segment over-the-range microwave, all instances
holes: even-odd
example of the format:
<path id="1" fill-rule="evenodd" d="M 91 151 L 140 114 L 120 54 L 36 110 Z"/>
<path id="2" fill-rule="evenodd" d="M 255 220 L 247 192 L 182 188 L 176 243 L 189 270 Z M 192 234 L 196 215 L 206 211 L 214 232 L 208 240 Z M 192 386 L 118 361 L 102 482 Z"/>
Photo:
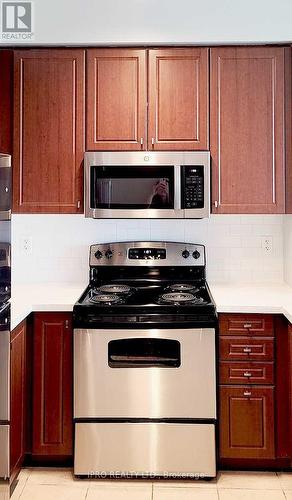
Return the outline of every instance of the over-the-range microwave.
<path id="1" fill-rule="evenodd" d="M 210 211 L 210 152 L 85 152 L 85 217 L 98 218 L 184 218 L 188 219 L 209 217 Z"/>

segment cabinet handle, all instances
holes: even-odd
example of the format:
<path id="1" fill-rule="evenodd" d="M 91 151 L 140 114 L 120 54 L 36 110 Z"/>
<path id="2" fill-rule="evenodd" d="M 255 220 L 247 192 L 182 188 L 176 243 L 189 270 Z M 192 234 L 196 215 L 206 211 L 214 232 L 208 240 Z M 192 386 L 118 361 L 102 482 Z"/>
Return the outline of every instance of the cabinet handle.
<path id="1" fill-rule="evenodd" d="M 249 323 L 245 323 L 247 324 L 244 324 L 244 328 L 250 328 L 253 326 Z"/>
<path id="2" fill-rule="evenodd" d="M 80 209 L 81 205 L 81 201 L 79 199 L 77 202 L 77 209 Z"/>
<path id="3" fill-rule="evenodd" d="M 151 142 L 151 143 L 153 147 L 155 143 L 155 139 L 153 138 L 152 137 Z"/>
<path id="4" fill-rule="evenodd" d="M 65 323 L 65 329 L 69 329 L 69 320 L 66 320 Z"/>
<path id="5" fill-rule="evenodd" d="M 249 372 L 244 372 L 243 376 L 244 374 L 244 377 L 250 377 L 253 375 Z"/>
<path id="6" fill-rule="evenodd" d="M 143 146 L 144 142 L 143 136 L 142 138 L 141 136 L 140 141 L 141 146 Z"/>
<path id="7" fill-rule="evenodd" d="M 244 391 L 244 396 L 249 397 L 253 394 L 249 391 Z"/>
<path id="8" fill-rule="evenodd" d="M 214 204 L 215 208 L 218 208 L 218 201 L 216 200 L 215 199 Z"/>
<path id="9" fill-rule="evenodd" d="M 243 352 L 248 353 L 252 352 L 252 349 L 249 347 L 245 347 L 243 350 Z"/>

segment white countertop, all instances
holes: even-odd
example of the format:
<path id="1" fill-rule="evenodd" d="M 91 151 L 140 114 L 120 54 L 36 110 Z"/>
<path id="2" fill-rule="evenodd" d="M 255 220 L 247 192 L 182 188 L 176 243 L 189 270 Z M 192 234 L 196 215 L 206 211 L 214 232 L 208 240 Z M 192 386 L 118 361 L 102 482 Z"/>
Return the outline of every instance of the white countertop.
<path id="1" fill-rule="evenodd" d="M 283 313 L 292 324 L 292 288 L 285 283 L 260 285 L 254 284 L 216 284 L 208 283 L 217 307 L 217 312 L 260 313 Z M 37 284 L 28 286 L 24 285 L 18 285 L 13 287 L 12 293 L 13 297 L 11 301 L 12 307 L 12 313 L 11 328 L 13 329 L 32 312 L 53 311 L 72 311 L 75 303 L 87 285 L 86 283 L 82 284 L 63 284 L 51 283 L 46 285 Z"/>

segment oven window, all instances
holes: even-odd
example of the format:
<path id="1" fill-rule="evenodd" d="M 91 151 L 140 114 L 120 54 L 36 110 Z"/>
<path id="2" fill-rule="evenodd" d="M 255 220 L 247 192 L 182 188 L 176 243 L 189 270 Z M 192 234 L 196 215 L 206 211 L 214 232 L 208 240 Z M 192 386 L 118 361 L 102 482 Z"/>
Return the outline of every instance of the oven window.
<path id="1" fill-rule="evenodd" d="M 142 166 L 91 166 L 91 208 L 110 209 L 174 209 L 174 167 L 170 166 L 150 166 L 146 167 Z"/>
<path id="2" fill-rule="evenodd" d="M 181 351 L 179 341 L 169 339 L 149 338 L 133 338 L 131 339 L 122 339 L 110 341 L 108 345 L 108 364 L 111 368 L 150 367 L 179 367 L 181 363 Z"/>

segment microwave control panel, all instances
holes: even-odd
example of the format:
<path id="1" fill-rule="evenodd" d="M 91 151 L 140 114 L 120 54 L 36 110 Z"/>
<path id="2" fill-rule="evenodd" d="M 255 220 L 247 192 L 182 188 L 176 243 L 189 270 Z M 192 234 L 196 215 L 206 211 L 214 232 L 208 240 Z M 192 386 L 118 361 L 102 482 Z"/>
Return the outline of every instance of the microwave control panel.
<path id="1" fill-rule="evenodd" d="M 192 165 L 183 165 L 182 168 L 182 192 L 181 194 L 182 204 L 181 208 L 185 209 L 204 208 L 204 166 L 202 165 L 190 166 Z"/>

